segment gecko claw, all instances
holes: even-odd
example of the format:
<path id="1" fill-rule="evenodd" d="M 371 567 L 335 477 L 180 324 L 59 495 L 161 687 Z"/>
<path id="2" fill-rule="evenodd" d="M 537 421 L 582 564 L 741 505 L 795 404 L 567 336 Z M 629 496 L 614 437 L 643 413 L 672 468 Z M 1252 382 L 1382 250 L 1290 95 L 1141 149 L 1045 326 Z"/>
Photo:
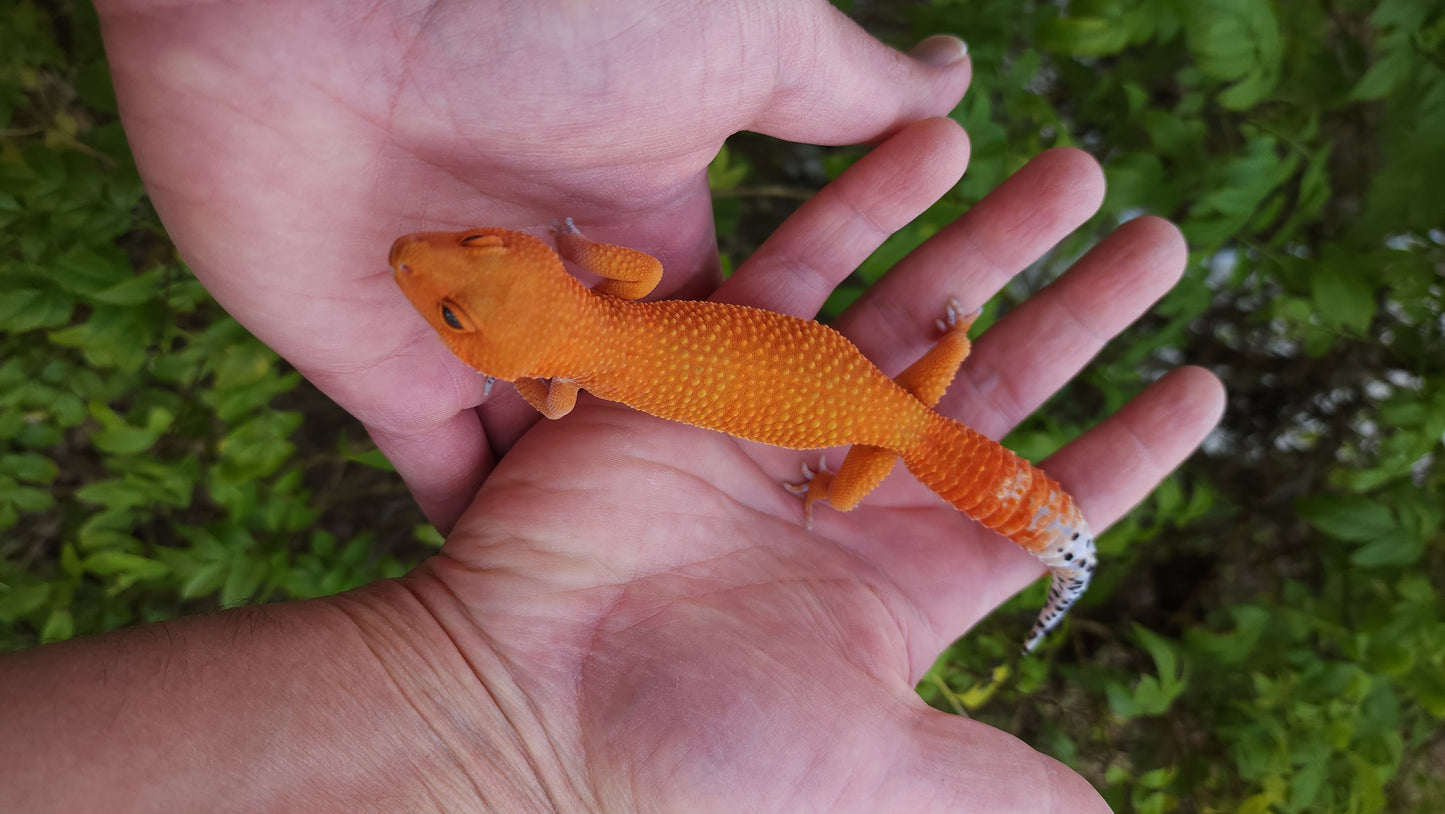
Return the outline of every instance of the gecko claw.
<path id="1" fill-rule="evenodd" d="M 805 462 L 800 465 L 804 480 L 800 483 L 785 481 L 781 484 L 787 491 L 804 499 L 805 528 L 811 530 L 813 525 L 812 518 L 812 505 L 818 498 L 809 496 L 815 490 L 815 481 L 821 476 L 831 476 L 832 472 L 827 466 L 826 456 L 820 456 L 816 471 Z"/>
<path id="2" fill-rule="evenodd" d="M 821 473 L 831 473 L 826 464 L 826 457 L 820 457 L 817 470 L 812 469 L 805 461 L 800 467 L 804 479 L 802 483 L 783 482 L 783 486 L 791 493 L 801 495 L 805 494 L 811 481 Z"/>
<path id="3" fill-rule="evenodd" d="M 945 317 L 935 321 L 935 325 L 941 333 L 947 333 L 951 331 L 960 331 L 967 332 L 982 313 L 982 306 L 976 308 L 970 312 L 965 313 L 957 298 L 950 297 L 946 304 Z"/>
<path id="4" fill-rule="evenodd" d="M 551 223 L 552 230 L 556 235 L 578 233 L 579 231 L 571 217 L 561 219 L 553 219 Z"/>
<path id="5" fill-rule="evenodd" d="M 483 393 L 483 398 L 486 398 L 490 393 L 496 381 L 496 377 L 490 376 L 486 376 L 485 379 Z"/>

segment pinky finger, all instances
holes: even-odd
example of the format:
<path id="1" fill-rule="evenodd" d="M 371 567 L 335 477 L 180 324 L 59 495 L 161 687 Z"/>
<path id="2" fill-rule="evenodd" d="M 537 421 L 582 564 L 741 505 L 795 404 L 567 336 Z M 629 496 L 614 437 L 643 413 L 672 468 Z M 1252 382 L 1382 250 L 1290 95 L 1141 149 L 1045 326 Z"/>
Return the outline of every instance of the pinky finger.
<path id="1" fill-rule="evenodd" d="M 1170 372 L 1110 417 L 1048 459 L 1043 466 L 1070 491 L 1096 532 L 1112 524 L 1147 496 L 1152 489 L 1196 450 L 1222 417 L 1225 401 L 1224 385 L 1211 372 L 1199 367 L 1183 367 Z"/>
<path id="2" fill-rule="evenodd" d="M 1224 406 L 1224 387 L 1214 375 L 1203 368 L 1187 367 L 1172 371 L 1091 430 L 1040 464 L 1078 503 L 1096 536 L 1139 502 L 1198 447 L 1218 421 Z M 982 549 L 958 545 L 941 552 L 930 552 L 931 567 L 924 579 L 936 587 L 935 574 L 968 573 L 982 568 L 989 576 L 984 580 L 959 580 L 951 591 L 905 586 L 938 637 L 919 650 L 932 655 L 960 636 L 980 618 L 1044 574 L 1042 563 L 1021 548 L 998 540 L 999 544 Z"/>

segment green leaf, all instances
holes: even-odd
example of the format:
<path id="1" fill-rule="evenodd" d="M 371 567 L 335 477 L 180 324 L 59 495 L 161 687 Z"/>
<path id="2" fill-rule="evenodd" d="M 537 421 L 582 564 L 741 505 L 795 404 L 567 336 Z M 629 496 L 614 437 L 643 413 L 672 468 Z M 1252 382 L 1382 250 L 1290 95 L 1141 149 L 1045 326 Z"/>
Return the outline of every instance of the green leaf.
<path id="1" fill-rule="evenodd" d="M 141 550 L 141 544 L 132 533 L 136 526 L 143 521 L 141 514 L 130 509 L 107 509 L 93 514 L 82 523 L 76 534 L 76 539 L 80 548 L 89 551 L 101 549 L 114 549 L 136 551 Z"/>
<path id="2" fill-rule="evenodd" d="M 128 261 L 123 252 L 112 246 L 97 247 L 88 245 L 74 248 L 64 252 L 54 259 L 54 281 L 73 293 L 86 297 L 90 297 L 125 281 L 133 275 Z"/>
<path id="3" fill-rule="evenodd" d="M 265 576 L 265 563 L 245 557 L 238 556 L 232 559 L 229 571 L 221 588 L 220 601 L 223 606 L 232 607 L 260 600 L 258 594 Z"/>
<path id="4" fill-rule="evenodd" d="M 440 549 L 445 542 L 445 538 L 441 534 L 435 527 L 429 524 L 422 524 L 414 527 L 413 536 L 417 541 L 426 546 Z"/>
<path id="5" fill-rule="evenodd" d="M 1182 4 L 1188 45 L 1204 75 L 1220 80 L 1237 80 L 1254 73 L 1276 76 L 1283 51 L 1278 22 L 1272 4 L 1255 0 L 1213 0 Z"/>
<path id="6" fill-rule="evenodd" d="M 1301 761 L 1298 770 L 1290 779 L 1290 805 L 1294 811 L 1305 811 L 1313 804 L 1326 777 L 1329 762 L 1327 753 L 1318 759 Z"/>
<path id="7" fill-rule="evenodd" d="M 395 471 L 389 460 L 372 443 L 368 442 L 361 446 L 353 446 L 344 431 L 338 434 L 337 452 L 346 460 L 357 463 L 367 467 L 387 471 Z"/>
<path id="8" fill-rule="evenodd" d="M 19 520 L 19 513 L 13 505 L 8 501 L 0 501 L 0 529 L 7 529 L 15 525 Z"/>
<path id="9" fill-rule="evenodd" d="M 1115 157 L 1105 167 L 1107 181 L 1105 211 L 1115 211 L 1139 207 L 1151 211 L 1167 210 L 1169 206 L 1169 190 L 1163 165 L 1157 156 L 1148 152 L 1129 152 Z"/>
<path id="10" fill-rule="evenodd" d="M 91 441 L 99 450 L 118 455 L 132 455 L 150 448 L 157 441 L 158 435 L 141 428 L 123 426 L 95 432 L 91 436 Z"/>
<path id="11" fill-rule="evenodd" d="M 1250 73 L 1243 79 L 1218 94 L 1217 99 L 1221 106 L 1230 110 L 1247 110 L 1265 100 L 1273 90 L 1277 79 L 1276 75 L 1259 70 Z"/>
<path id="12" fill-rule="evenodd" d="M 42 512 L 55 504 L 55 497 L 44 489 L 31 486 L 22 486 L 15 480 L 6 474 L 0 474 L 0 502 L 6 503 L 18 512 Z"/>
<path id="13" fill-rule="evenodd" d="M 131 277 L 97 293 L 92 298 L 95 302 L 118 306 L 135 306 L 154 300 L 159 292 L 160 274 L 158 270 Z"/>
<path id="14" fill-rule="evenodd" d="M 70 318 L 74 308 L 74 300 L 63 291 L 48 286 L 39 288 L 23 288 L 16 290 L 0 291 L 0 330 L 15 333 L 64 325 Z"/>
<path id="15" fill-rule="evenodd" d="M 1138 123 L 1148 135 L 1154 152 L 1148 154 L 1160 153 L 1171 156 L 1181 156 L 1195 149 L 1207 136 L 1207 128 L 1203 121 L 1195 117 L 1181 115 L 1177 112 L 1151 108 L 1139 112 Z"/>
<path id="16" fill-rule="evenodd" d="M 143 309 L 97 304 L 84 323 L 48 333 L 50 341 L 59 345 L 77 348 L 83 352 L 88 363 L 97 368 L 118 368 L 127 372 L 134 372 L 142 366 L 151 350 L 149 343 L 159 327 L 151 314 Z"/>
<path id="17" fill-rule="evenodd" d="M 1068 17 L 1044 20 L 1037 31 L 1037 42 L 1043 50 L 1083 57 L 1098 57 L 1111 55 L 1119 52 L 1128 44 L 1129 30 L 1121 22 L 1101 17 Z"/>
<path id="18" fill-rule="evenodd" d="M 1346 756 L 1355 769 L 1354 780 L 1350 787 L 1351 811 L 1381 812 L 1386 810 L 1386 798 L 1380 770 L 1359 754 L 1351 753 Z"/>
<path id="19" fill-rule="evenodd" d="M 1105 688 L 1111 709 L 1122 719 L 1126 720 L 1137 717 L 1161 715 L 1167 711 L 1186 687 L 1188 679 L 1180 664 L 1177 644 L 1154 633 L 1139 625 L 1134 625 L 1135 638 L 1150 654 L 1155 663 L 1156 675 L 1141 676 L 1130 690 L 1117 682 L 1112 682 Z"/>
<path id="20" fill-rule="evenodd" d="M 87 502 L 99 504 L 111 509 L 120 510 L 144 506 L 150 503 L 150 498 L 142 484 L 128 478 L 118 478 L 92 482 L 76 490 L 76 497 Z"/>
<path id="21" fill-rule="evenodd" d="M 1139 705 L 1134 696 L 1124 685 L 1112 681 L 1106 688 L 1106 696 L 1111 710 L 1119 718 L 1126 721 L 1139 716 Z"/>
<path id="22" fill-rule="evenodd" d="M 32 483 L 47 484 L 53 481 L 59 473 L 59 467 L 49 458 L 43 455 L 32 453 L 0 454 L 0 473 L 8 474 L 18 480 Z"/>
<path id="23" fill-rule="evenodd" d="M 201 566 L 184 581 L 180 587 L 179 592 L 181 597 L 187 599 L 193 599 L 211 594 L 221 588 L 225 581 L 228 562 L 216 561 Z"/>
<path id="24" fill-rule="evenodd" d="M 114 550 L 105 550 L 88 555 L 81 560 L 82 567 L 88 572 L 102 576 L 121 576 L 131 580 L 154 579 L 170 574 L 170 568 L 164 563 L 138 555 Z"/>
<path id="25" fill-rule="evenodd" d="M 707 171 L 708 187 L 715 192 L 732 190 L 738 186 L 748 175 L 750 168 L 744 160 L 724 145 L 709 165 Z"/>
<path id="26" fill-rule="evenodd" d="M 40 636 L 42 643 L 48 643 L 66 640 L 74 636 L 74 619 L 70 610 L 65 608 L 57 608 L 52 611 L 44 625 Z"/>
<path id="27" fill-rule="evenodd" d="M 1365 73 L 1350 92 L 1350 98 L 1360 101 L 1370 101 L 1382 99 L 1389 95 L 1417 69 L 1418 58 L 1413 52 L 1403 49 L 1388 52 Z"/>
<path id="28" fill-rule="evenodd" d="M 1297 512 L 1321 532 L 1346 542 L 1366 542 L 1404 533 L 1388 506 L 1374 499 L 1357 495 L 1316 495 L 1299 500 L 1296 505 Z"/>
<path id="29" fill-rule="evenodd" d="M 73 545 L 67 543 L 62 545 L 59 560 L 61 571 L 72 580 L 78 581 L 83 575 L 83 570 L 78 553 Z"/>
<path id="30" fill-rule="evenodd" d="M 96 60 L 86 64 L 78 70 L 73 85 L 80 100 L 89 107 L 108 113 L 117 113 L 116 100 L 110 77 L 110 73 L 104 60 Z"/>
<path id="31" fill-rule="evenodd" d="M 1362 567 L 1374 567 L 1407 565 L 1418 561 L 1425 551 L 1426 545 L 1425 540 L 1410 535 L 1402 529 L 1397 532 L 1368 543 L 1352 553 L 1350 560 L 1352 564 Z"/>
<path id="32" fill-rule="evenodd" d="M 1332 264 L 1320 264 L 1311 280 L 1311 299 L 1320 316 L 1328 325 L 1340 327 L 1359 335 L 1365 334 L 1375 315 L 1375 286 L 1360 271 L 1352 274 L 1337 268 Z"/>
<path id="33" fill-rule="evenodd" d="M 10 585 L 0 582 L 0 620 L 13 622 L 44 606 L 50 599 L 53 589 L 49 583 L 39 583 L 19 585 Z"/>
<path id="34" fill-rule="evenodd" d="M 132 455 L 149 449 L 170 426 L 174 416 L 164 408 L 154 407 L 148 412 L 145 427 L 132 426 L 105 404 L 93 403 L 90 407 L 90 412 L 105 428 L 91 434 L 90 439 L 95 446 L 105 452 L 117 455 Z"/>

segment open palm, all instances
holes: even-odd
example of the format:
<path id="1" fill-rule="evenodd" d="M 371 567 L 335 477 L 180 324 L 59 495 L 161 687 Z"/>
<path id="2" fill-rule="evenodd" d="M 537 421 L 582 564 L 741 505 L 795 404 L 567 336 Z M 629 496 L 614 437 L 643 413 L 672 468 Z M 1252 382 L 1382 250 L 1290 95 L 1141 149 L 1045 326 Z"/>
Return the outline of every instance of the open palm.
<path id="1" fill-rule="evenodd" d="M 1080 811 L 1103 806 L 1082 779 L 1002 732 L 926 708 L 911 688 L 942 648 L 1043 570 L 1019 548 L 978 526 L 899 472 L 851 514 L 820 511 L 814 531 L 802 527 L 800 505 L 778 482 L 794 474 L 802 455 L 658 420 L 617 405 L 586 398 L 565 419 L 535 425 L 503 458 L 441 552 L 411 580 L 525 743 L 546 745 L 546 755 L 529 758 L 549 787 L 598 807 L 668 811 Z M 1186 253 L 1175 229 L 1160 220 L 1142 219 L 1124 226 L 1056 282 L 984 335 L 941 409 L 999 435 L 1033 408 L 1177 279 Z M 950 295 L 972 308 L 1091 213 L 1103 192 L 1099 169 L 1081 152 L 1046 153 L 903 262 L 841 321 L 842 328 L 889 372 L 897 372 L 933 340 L 932 321 Z M 806 315 L 890 230 L 909 220 L 962 173 L 968 147 L 960 129 L 945 119 L 914 124 L 876 149 L 796 214 L 718 293 L 723 298 Z M 1220 388 L 1206 372 L 1185 369 L 1168 377 L 1044 465 L 1074 494 L 1097 529 L 1117 518 L 1196 445 L 1219 414 Z"/>
<path id="2" fill-rule="evenodd" d="M 238 4 L 149 0 L 103 0 L 97 2 L 126 130 L 152 199 L 186 261 L 228 312 L 365 424 L 437 527 L 448 530 L 525 423 L 521 411 L 474 410 L 483 395 L 475 377 L 434 343 L 385 274 L 386 249 L 398 234 L 426 229 L 542 225 L 572 215 L 597 239 L 647 249 L 670 269 L 658 295 L 705 297 L 716 285 L 716 256 L 705 170 L 726 137 L 744 128 L 816 143 L 853 143 L 879 138 L 907 122 L 951 110 L 968 84 L 968 62 L 945 41 L 919 51 L 944 67 L 905 57 L 868 36 L 823 0 L 768 3 L 653 0 L 597 4 L 562 2 L 390 2 L 361 5 L 323 0 L 263 0 Z"/>

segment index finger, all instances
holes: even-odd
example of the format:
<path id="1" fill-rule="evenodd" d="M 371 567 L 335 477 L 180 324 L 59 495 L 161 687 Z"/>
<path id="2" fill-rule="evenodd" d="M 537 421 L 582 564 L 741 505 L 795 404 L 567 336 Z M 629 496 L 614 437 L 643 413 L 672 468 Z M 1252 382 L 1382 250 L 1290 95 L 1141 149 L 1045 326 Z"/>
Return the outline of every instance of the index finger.
<path id="1" fill-rule="evenodd" d="M 962 175 L 968 159 L 968 138 L 960 126 L 951 120 L 938 118 L 917 122 L 880 144 L 804 204 L 788 218 L 715 294 L 713 300 L 748 305 L 811 319 L 816 314 L 834 288 L 893 233 L 922 212 L 950 189 Z"/>

